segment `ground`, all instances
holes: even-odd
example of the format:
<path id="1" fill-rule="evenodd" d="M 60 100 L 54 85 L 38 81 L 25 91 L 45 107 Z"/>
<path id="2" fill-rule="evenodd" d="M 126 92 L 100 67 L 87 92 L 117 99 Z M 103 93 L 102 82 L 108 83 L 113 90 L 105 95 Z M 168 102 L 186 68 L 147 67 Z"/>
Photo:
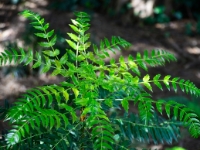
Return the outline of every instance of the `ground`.
<path id="1" fill-rule="evenodd" d="M 158 73 L 165 75 L 169 74 L 173 77 L 180 77 L 187 80 L 188 79 L 195 83 L 200 88 L 200 67 L 199 69 L 200 61 L 200 35 L 197 34 L 187 35 L 186 27 L 190 21 L 192 24 L 192 31 L 195 24 L 195 22 L 191 20 L 186 20 L 176 21 L 165 24 L 158 24 L 151 26 L 146 26 L 141 23 L 136 23 L 135 25 L 129 24 L 123 24 L 123 17 L 119 19 L 106 17 L 97 13 L 92 13 L 91 23 L 91 27 L 90 31 L 92 36 L 92 41 L 97 42 L 105 37 L 109 38 L 113 35 L 120 36 L 128 41 L 133 45 L 128 49 L 121 52 L 116 52 L 116 55 L 110 55 L 117 58 L 121 55 L 128 56 L 129 54 L 134 55 L 138 52 L 143 52 L 144 50 L 161 49 L 166 50 L 176 55 L 178 61 L 168 64 L 164 67 L 152 68 L 149 69 L 149 74 L 153 76 Z M 17 42 L 19 46 L 23 46 L 24 42 L 20 39 L 26 27 L 25 26 L 26 21 L 21 17 L 17 13 L 25 8 L 30 9 L 41 14 L 50 24 L 52 29 L 65 33 L 70 31 L 68 24 L 70 23 L 70 19 L 74 17 L 73 13 L 64 11 L 50 11 L 46 8 L 47 2 L 46 0 L 42 1 L 36 0 L 30 0 L 18 6 L 14 5 L 2 5 L 0 2 L 0 51 L 3 51 L 5 43 L 9 41 Z M 64 79 L 52 77 L 48 75 L 40 75 L 34 76 L 33 74 L 19 79 L 14 78 L 12 74 L 7 76 L 4 75 L 1 70 L 0 75 L 0 102 L 1 106 L 6 98 L 9 101 L 13 102 L 18 95 L 24 92 L 29 88 L 46 84 L 57 83 Z M 187 148 L 189 150 L 200 149 L 200 139 L 194 139 L 189 137 L 187 132 L 182 140 L 181 138 L 180 142 L 174 144 Z M 164 98 L 170 96 L 176 95 L 174 92 L 160 91 L 157 89 L 154 94 L 154 98 Z M 178 95 L 183 95 L 179 91 Z"/>

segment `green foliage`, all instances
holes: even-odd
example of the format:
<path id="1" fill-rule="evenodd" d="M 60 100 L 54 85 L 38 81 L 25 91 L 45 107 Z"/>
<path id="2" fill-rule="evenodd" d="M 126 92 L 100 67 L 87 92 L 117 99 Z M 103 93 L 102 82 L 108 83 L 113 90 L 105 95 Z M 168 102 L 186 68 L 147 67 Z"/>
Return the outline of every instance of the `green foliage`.
<path id="1" fill-rule="evenodd" d="M 181 103 L 185 105 L 195 112 L 199 117 L 200 115 L 199 109 L 200 101 L 197 99 L 199 98 L 193 97 L 193 98 L 189 100 L 188 98 L 181 96 L 171 96 L 173 97 L 169 97 L 162 100 L 168 101 L 173 100 L 179 103 Z"/>
<path id="2" fill-rule="evenodd" d="M 181 147 L 171 147 L 173 148 L 168 148 L 165 150 L 187 150 Z"/>
<path id="3" fill-rule="evenodd" d="M 146 50 L 143 55 L 139 53 L 134 57 L 130 55 L 126 60 L 122 55 L 117 62 L 112 57 L 109 64 L 105 64 L 104 59 L 109 57 L 109 51 L 115 53 L 116 50 L 129 47 L 130 43 L 119 37 L 113 36 L 110 41 L 106 38 L 100 41 L 99 45 L 92 44 L 89 39 L 90 35 L 87 31 L 90 26 L 90 20 L 89 15 L 83 12 L 75 12 L 76 19 L 72 19 L 72 24 L 69 25 L 74 32 L 68 34 L 70 39 L 65 39 L 69 46 L 61 57 L 58 57 L 60 50 L 54 48 L 57 38 L 53 30 L 49 31 L 49 24 L 44 21 L 39 15 L 27 10 L 20 14 L 31 21 L 31 25 L 36 29 L 35 35 L 43 40 L 37 44 L 45 49 L 40 52 L 30 50 L 26 51 L 22 48 L 5 50 L 0 56 L 0 64 L 11 63 L 28 65 L 33 62 L 32 68 L 37 68 L 43 65 L 42 73 L 50 72 L 53 75 L 62 75 L 67 80 L 57 85 L 51 85 L 33 88 L 29 90 L 10 108 L 6 114 L 5 119 L 10 122 L 12 126 L 8 133 L 4 136 L 5 140 L 1 146 L 10 149 L 54 149 L 58 150 L 63 149 L 122 149 L 128 149 L 133 148 L 132 141 L 137 140 L 144 142 L 165 143 L 171 143 L 179 138 L 179 126 L 182 125 L 189 128 L 189 131 L 193 137 L 199 137 L 200 133 L 200 121 L 197 115 L 190 109 L 184 105 L 174 101 L 154 100 L 151 95 L 154 85 L 160 89 L 166 88 L 169 90 L 180 91 L 196 96 L 200 96 L 200 91 L 192 82 L 177 77 L 173 78 L 169 75 L 163 77 L 159 74 L 153 77 L 147 74 L 143 76 L 140 69 L 147 71 L 149 66 L 155 67 L 162 66 L 167 62 L 176 61 L 174 55 L 162 50 L 152 50 L 151 54 Z M 131 108 L 133 104 L 138 108 L 138 114 L 134 114 Z M 161 117 L 166 114 L 167 118 Z M 89 50 L 93 47 L 93 51 Z M 41 61 L 43 57 L 45 61 Z"/>

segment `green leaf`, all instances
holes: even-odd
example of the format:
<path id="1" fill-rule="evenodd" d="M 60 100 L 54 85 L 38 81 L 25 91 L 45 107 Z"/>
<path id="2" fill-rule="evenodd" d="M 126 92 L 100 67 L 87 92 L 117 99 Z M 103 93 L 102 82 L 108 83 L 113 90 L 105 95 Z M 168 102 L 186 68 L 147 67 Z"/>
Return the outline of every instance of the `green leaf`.
<path id="1" fill-rule="evenodd" d="M 143 82 L 149 82 L 150 77 L 149 77 L 148 73 L 147 75 L 143 77 Z"/>
<path id="2" fill-rule="evenodd" d="M 18 56 L 18 52 L 13 48 L 12 47 L 12 51 L 14 54 L 13 58 L 14 56 L 14 63 L 17 63 Z"/>
<path id="3" fill-rule="evenodd" d="M 162 84 L 161 86 L 159 79 L 161 75 L 159 74 L 155 76 L 154 75 L 153 81 L 156 86 L 161 90 L 164 90 L 162 88 Z"/>
<path id="4" fill-rule="evenodd" d="M 145 82 L 142 84 L 151 91 L 153 92 L 152 89 L 151 85 L 149 83 Z"/>
<path id="5" fill-rule="evenodd" d="M 29 53 L 25 56 L 27 56 L 26 60 L 27 58 L 25 65 L 27 65 L 33 61 L 33 51 L 31 50 L 29 50 Z"/>
<path id="6" fill-rule="evenodd" d="M 165 108 L 168 118 L 170 118 L 170 106 L 171 106 L 168 102 L 165 106 Z"/>
<path id="7" fill-rule="evenodd" d="M 130 54 L 128 57 L 128 63 L 131 68 L 138 68 L 137 65 L 133 60 L 134 59 Z"/>
<path id="8" fill-rule="evenodd" d="M 75 34 L 71 33 L 67 33 L 73 41 L 78 42 L 79 39 Z"/>
<path id="9" fill-rule="evenodd" d="M 22 127 L 19 131 L 22 137 L 25 137 L 25 132 L 23 128 Z"/>
<path id="10" fill-rule="evenodd" d="M 109 107 L 113 107 L 113 100 L 111 99 L 107 99 L 103 102 Z"/>
<path id="11" fill-rule="evenodd" d="M 49 118 L 50 122 L 50 130 L 54 127 L 55 123 L 55 119 L 54 121 L 53 117 L 51 117 Z"/>
<path id="12" fill-rule="evenodd" d="M 45 29 L 43 30 L 47 30 L 49 27 L 49 23 L 46 23 L 43 28 Z"/>
<path id="13" fill-rule="evenodd" d="M 74 12 L 75 15 L 79 18 L 89 18 L 91 16 L 89 15 L 85 12 Z"/>
<path id="14" fill-rule="evenodd" d="M 43 24 L 44 22 L 44 18 L 41 18 L 39 21 L 40 24 Z M 38 20 L 40 18 L 39 16 Z"/>
<path id="15" fill-rule="evenodd" d="M 154 76 L 153 80 L 158 81 L 161 75 L 160 74 L 156 74 L 158 75 Z"/>
<path id="16" fill-rule="evenodd" d="M 83 55 L 79 55 L 77 58 L 77 59 L 79 62 L 85 60 L 85 57 Z"/>
<path id="17" fill-rule="evenodd" d="M 45 37 L 45 38 L 49 38 L 52 37 L 53 33 L 54 35 L 54 30 L 52 30 L 46 34 Z"/>
<path id="18" fill-rule="evenodd" d="M 74 62 L 76 60 L 76 56 L 74 52 L 71 50 L 67 50 L 67 51 L 69 55 L 69 59 L 73 60 Z"/>
<path id="19" fill-rule="evenodd" d="M 76 43 L 75 43 L 70 40 L 66 40 L 70 47 L 74 49 L 75 50 L 77 50 L 78 47 L 77 47 Z"/>
<path id="20" fill-rule="evenodd" d="M 124 98 L 121 102 L 122 105 L 126 112 L 128 112 L 129 106 L 128 99 Z"/>
<path id="21" fill-rule="evenodd" d="M 21 63 L 25 60 L 26 56 L 26 55 L 23 49 L 21 48 L 20 47 L 21 59 L 20 58 L 19 63 Z"/>
<path id="22" fill-rule="evenodd" d="M 66 63 L 68 60 L 68 54 L 66 52 L 60 59 L 60 63 L 62 64 L 66 64 Z"/>
<path id="23" fill-rule="evenodd" d="M 56 129 L 58 129 L 60 127 L 61 123 L 60 118 L 56 116 L 55 115 L 56 125 Z"/>
<path id="24" fill-rule="evenodd" d="M 104 42 L 102 41 L 100 41 L 100 49 L 103 50 L 104 50 L 105 46 Z"/>
<path id="25" fill-rule="evenodd" d="M 53 44 L 48 42 L 40 42 L 39 45 L 43 47 L 49 47 L 53 46 Z"/>
<path id="26" fill-rule="evenodd" d="M 169 78 L 172 76 L 168 75 L 166 76 L 165 76 L 163 81 L 166 86 L 168 90 L 170 90 L 169 79 Z"/>
<path id="27" fill-rule="evenodd" d="M 61 115 L 64 122 L 65 127 L 64 125 L 65 129 L 69 124 L 69 121 L 67 117 L 65 115 Z M 74 119 L 73 118 L 73 120 L 74 120 Z M 74 121 L 73 122 L 74 124 Z"/>
<path id="28" fill-rule="evenodd" d="M 145 86 L 151 91 L 152 91 L 152 87 L 151 87 L 150 83 L 148 83 L 150 78 L 148 74 L 147 75 L 143 77 L 143 82 L 144 86 Z"/>
<path id="29" fill-rule="evenodd" d="M 43 68 L 42 71 L 44 73 L 48 71 L 49 71 L 49 70 L 51 66 L 51 62 L 49 58 L 45 56 L 46 64 Z"/>
<path id="30" fill-rule="evenodd" d="M 76 26 L 80 25 L 79 24 L 76 20 L 72 19 L 71 18 L 72 23 Z"/>
<path id="31" fill-rule="evenodd" d="M 179 108 L 180 106 L 179 105 L 175 105 L 174 110 L 174 115 L 176 119 L 178 118 Z"/>
<path id="32" fill-rule="evenodd" d="M 173 78 L 172 81 L 172 85 L 175 92 L 177 92 L 177 84 L 176 86 L 177 82 L 176 84 L 177 80 L 179 80 L 179 77 L 175 77 L 177 78 Z"/>
<path id="33" fill-rule="evenodd" d="M 46 50 L 42 52 L 48 56 L 53 57 L 54 57 L 59 55 L 60 53 L 60 52 L 57 48 L 56 50 L 52 51 L 54 50 Z"/>
<path id="34" fill-rule="evenodd" d="M 30 120 L 30 125 L 32 129 L 35 129 L 35 125 L 34 120 Z"/>
<path id="35" fill-rule="evenodd" d="M 163 112 L 162 107 L 165 102 L 166 101 L 160 100 L 156 102 L 156 107 L 159 113 L 162 114 L 162 110 Z"/>
<path id="36" fill-rule="evenodd" d="M 37 52 L 36 51 L 36 55 L 37 61 L 36 62 L 32 67 L 32 68 L 36 68 L 40 66 L 41 66 L 41 59 L 42 59 L 40 54 Z"/>
<path id="37" fill-rule="evenodd" d="M 181 109 L 180 114 L 180 121 L 182 121 L 185 114 L 185 113 L 184 109 Z"/>
<path id="38" fill-rule="evenodd" d="M 84 50 L 88 49 L 91 45 L 91 42 L 86 42 L 83 47 L 83 51 Z"/>
<path id="39" fill-rule="evenodd" d="M 63 103 L 59 105 L 59 107 L 64 109 L 69 112 L 70 112 L 70 115 L 72 116 L 73 124 L 76 120 L 77 122 L 78 117 L 77 119 L 76 113 L 73 108 L 73 107 L 70 106 Z M 68 120 L 67 118 L 67 122 L 68 124 Z"/>
<path id="40" fill-rule="evenodd" d="M 51 46 L 55 45 L 57 37 L 56 38 L 56 34 L 50 41 L 51 42 L 40 42 L 39 45 L 43 47 L 53 47 Z"/>
<path id="41" fill-rule="evenodd" d="M 66 103 L 69 99 L 69 95 L 67 91 L 65 90 L 61 91 L 63 92 L 63 95 L 65 98 Z"/>
<path id="42" fill-rule="evenodd" d="M 37 127 L 40 127 L 40 123 L 41 123 L 38 116 L 36 118 L 35 116 L 35 121 L 37 125 Z"/>
<path id="43" fill-rule="evenodd" d="M 8 50 L 5 51 L 5 56 L 3 57 L 7 57 L 9 59 L 9 63 L 11 63 L 12 59 L 13 55 L 12 57 L 13 54 Z M 4 64 L 7 62 L 6 58 Z"/>
<path id="44" fill-rule="evenodd" d="M 35 33 L 36 36 L 43 38 L 47 38 L 46 34 L 44 33 Z"/>
<path id="45" fill-rule="evenodd" d="M 75 26 L 70 24 L 69 27 L 70 25 L 71 29 L 77 33 L 79 33 L 79 29 Z"/>
<path id="46" fill-rule="evenodd" d="M 56 69 L 61 69 L 61 65 L 60 61 L 56 60 L 54 61 L 55 63 Z"/>
<path id="47" fill-rule="evenodd" d="M 79 90 L 75 88 L 72 88 L 72 90 L 74 93 L 76 98 L 77 98 L 79 94 Z"/>
<path id="48" fill-rule="evenodd" d="M 63 81 L 65 82 L 61 82 L 60 84 L 65 87 L 74 87 L 74 85 L 70 83 Z"/>
<path id="49" fill-rule="evenodd" d="M 24 124 L 24 127 L 27 133 L 29 134 L 30 130 L 29 128 L 29 124 Z"/>
<path id="50" fill-rule="evenodd" d="M 169 78 L 172 76 L 168 75 L 166 77 L 165 75 L 163 82 L 167 85 L 169 85 Z"/>
<path id="51" fill-rule="evenodd" d="M 56 34 L 50 41 L 51 46 L 55 45 L 57 38 Z"/>
<path id="52" fill-rule="evenodd" d="M 139 84 L 139 77 L 135 76 L 132 80 L 133 83 L 135 84 Z"/>
<path id="53" fill-rule="evenodd" d="M 77 85 L 79 84 L 77 77 L 76 78 L 73 74 L 71 77 L 74 84 Z M 69 68 L 72 70 L 75 70 L 71 68 Z M 74 67 L 74 66 L 73 65 L 73 67 Z"/>
<path id="54" fill-rule="evenodd" d="M 55 75 L 61 74 L 61 69 L 56 69 L 58 68 L 54 69 L 52 73 L 50 74 L 53 76 L 57 76 Z"/>
<path id="55" fill-rule="evenodd" d="M 183 85 L 185 81 L 186 80 L 182 79 L 179 81 L 179 85 L 182 91 L 184 92 L 185 90 L 184 85 Z"/>
<path id="56" fill-rule="evenodd" d="M 51 106 L 53 101 L 53 97 L 51 93 L 45 88 L 47 87 L 42 87 L 40 88 L 39 86 L 39 90 L 40 89 L 47 95 L 48 99 L 48 106 L 50 107 Z"/>
<path id="57" fill-rule="evenodd" d="M 90 37 L 90 33 L 88 33 L 84 35 L 85 36 L 80 39 L 84 42 L 86 42 Z M 82 38 L 83 38 L 83 39 L 82 40 Z"/>
<path id="58" fill-rule="evenodd" d="M 104 38 L 104 41 L 107 48 L 111 47 L 110 46 L 110 43 L 107 38 Z"/>
<path id="59" fill-rule="evenodd" d="M 34 25 L 36 26 L 32 26 L 36 29 L 42 31 L 44 31 L 44 28 L 41 26 L 40 26 Z"/>

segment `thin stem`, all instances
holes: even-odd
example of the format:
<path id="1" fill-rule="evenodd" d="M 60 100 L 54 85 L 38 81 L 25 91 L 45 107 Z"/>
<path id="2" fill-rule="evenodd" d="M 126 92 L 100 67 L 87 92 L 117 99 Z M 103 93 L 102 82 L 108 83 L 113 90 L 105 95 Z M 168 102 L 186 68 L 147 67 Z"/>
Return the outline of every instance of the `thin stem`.
<path id="1" fill-rule="evenodd" d="M 76 49 L 77 47 L 76 52 L 76 69 L 78 66 L 78 60 L 77 62 L 78 56 L 79 46 L 79 42 L 77 42 Z M 80 34 L 78 37 L 78 41 L 80 38 Z"/>

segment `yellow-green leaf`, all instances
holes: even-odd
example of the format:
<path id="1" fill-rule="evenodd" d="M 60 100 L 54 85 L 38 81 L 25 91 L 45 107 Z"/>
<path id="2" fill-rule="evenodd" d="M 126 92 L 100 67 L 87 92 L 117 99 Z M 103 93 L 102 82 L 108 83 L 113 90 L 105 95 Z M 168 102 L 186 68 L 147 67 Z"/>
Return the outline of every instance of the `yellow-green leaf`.
<path id="1" fill-rule="evenodd" d="M 70 40 L 66 40 L 70 47 L 74 49 L 75 51 L 77 48 L 77 47 L 76 43 L 75 43 Z"/>
<path id="2" fill-rule="evenodd" d="M 76 98 L 78 97 L 79 93 L 78 89 L 74 88 L 72 88 L 72 89 L 74 93 Z"/>
<path id="3" fill-rule="evenodd" d="M 74 34 L 72 33 L 67 33 L 71 39 L 75 41 L 76 42 L 77 42 L 79 38 Z"/>
<path id="4" fill-rule="evenodd" d="M 69 95 L 67 91 L 65 90 L 63 90 L 63 96 L 64 96 L 66 101 L 70 100 L 69 99 Z"/>
<path id="5" fill-rule="evenodd" d="M 145 83 L 149 81 L 150 78 L 148 74 L 147 75 L 143 77 L 143 82 L 145 82 Z"/>
<path id="6" fill-rule="evenodd" d="M 75 26 L 70 24 L 69 27 L 70 25 L 71 29 L 77 33 L 79 33 L 79 29 Z"/>

